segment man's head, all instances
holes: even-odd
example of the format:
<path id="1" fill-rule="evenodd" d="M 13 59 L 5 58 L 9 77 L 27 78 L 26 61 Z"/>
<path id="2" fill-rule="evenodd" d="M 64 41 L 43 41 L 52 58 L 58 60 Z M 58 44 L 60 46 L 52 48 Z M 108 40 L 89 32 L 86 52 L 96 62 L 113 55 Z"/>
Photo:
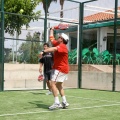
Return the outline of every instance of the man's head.
<path id="1" fill-rule="evenodd" d="M 49 48 L 49 44 L 48 43 L 44 43 L 43 48 L 44 46 L 44 50 L 48 48 Z"/>
<path id="2" fill-rule="evenodd" d="M 58 42 L 61 43 L 61 42 L 65 44 L 67 44 L 69 39 L 67 35 L 63 33 L 62 32 L 58 39 Z"/>

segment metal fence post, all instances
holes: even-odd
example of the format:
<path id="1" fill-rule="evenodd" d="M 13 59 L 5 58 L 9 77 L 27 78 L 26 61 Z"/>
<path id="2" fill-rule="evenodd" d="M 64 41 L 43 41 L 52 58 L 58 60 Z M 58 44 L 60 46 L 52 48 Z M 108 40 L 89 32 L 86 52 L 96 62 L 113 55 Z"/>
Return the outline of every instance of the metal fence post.
<path id="1" fill-rule="evenodd" d="M 113 82 L 112 91 L 115 91 L 116 79 L 116 45 L 117 31 L 117 14 L 118 4 L 118 0 L 115 0 L 115 9 L 114 22 L 114 48 L 113 53 L 114 51 L 113 58 Z"/>
<path id="2" fill-rule="evenodd" d="M 79 54 L 78 61 L 78 88 L 81 88 L 82 82 L 82 50 L 83 36 L 83 6 L 84 4 L 83 3 L 79 3 L 79 37 L 80 35 L 79 40 L 79 51 L 78 56 Z"/>
<path id="3" fill-rule="evenodd" d="M 1 0 L 1 9 L 0 22 L 1 26 L 0 24 L 0 91 L 3 91 L 4 89 L 4 0 Z"/>
<path id="4" fill-rule="evenodd" d="M 45 10 L 46 8 L 45 13 L 44 26 L 44 44 L 46 42 L 47 38 L 47 10 L 48 6 L 47 3 L 48 5 L 48 0 L 45 0 L 45 4 L 46 2 L 45 6 L 46 4 Z M 46 89 L 46 81 L 43 81 L 43 89 Z"/>

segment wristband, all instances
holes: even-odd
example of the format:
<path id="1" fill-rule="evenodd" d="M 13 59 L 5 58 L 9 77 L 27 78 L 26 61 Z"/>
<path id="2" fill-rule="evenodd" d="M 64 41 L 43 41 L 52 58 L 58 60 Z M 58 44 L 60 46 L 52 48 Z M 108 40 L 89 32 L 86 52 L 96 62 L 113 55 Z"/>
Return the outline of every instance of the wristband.
<path id="1" fill-rule="evenodd" d="M 52 36 L 50 36 L 50 38 L 55 38 Z"/>

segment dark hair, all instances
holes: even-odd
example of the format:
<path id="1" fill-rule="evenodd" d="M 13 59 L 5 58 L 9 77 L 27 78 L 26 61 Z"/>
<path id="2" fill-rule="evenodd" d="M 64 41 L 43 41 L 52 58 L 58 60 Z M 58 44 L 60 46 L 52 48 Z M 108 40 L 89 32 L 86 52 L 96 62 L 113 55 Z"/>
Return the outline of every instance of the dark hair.
<path id="1" fill-rule="evenodd" d="M 49 46 L 49 44 L 48 43 L 44 43 L 43 46 L 47 45 L 48 48 Z"/>
<path id="2" fill-rule="evenodd" d="M 63 39 L 63 43 L 66 44 L 68 43 L 68 40 Z"/>

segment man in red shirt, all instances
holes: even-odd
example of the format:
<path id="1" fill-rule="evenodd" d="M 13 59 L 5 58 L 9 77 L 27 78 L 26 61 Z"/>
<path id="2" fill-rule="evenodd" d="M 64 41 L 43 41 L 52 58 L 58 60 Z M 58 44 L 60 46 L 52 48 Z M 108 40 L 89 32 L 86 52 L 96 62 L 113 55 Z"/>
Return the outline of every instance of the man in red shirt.
<path id="1" fill-rule="evenodd" d="M 53 73 L 52 77 L 51 82 L 52 91 L 54 96 L 54 104 L 48 108 L 51 109 L 51 110 L 57 108 L 65 108 L 69 106 L 69 104 L 67 102 L 64 91 L 63 87 L 63 83 L 65 79 L 66 81 L 68 74 L 69 70 L 68 55 L 68 50 L 66 44 L 67 44 L 69 39 L 67 35 L 63 33 L 59 36 L 58 40 L 56 41 L 53 35 L 53 30 L 55 29 L 51 28 L 50 31 L 50 40 L 53 46 L 53 47 L 47 49 L 42 52 L 41 53 L 40 55 L 44 54 L 46 52 L 54 52 L 54 58 L 53 69 Z M 60 94 L 62 98 L 62 106 L 59 100 L 57 89 L 58 89 Z"/>

